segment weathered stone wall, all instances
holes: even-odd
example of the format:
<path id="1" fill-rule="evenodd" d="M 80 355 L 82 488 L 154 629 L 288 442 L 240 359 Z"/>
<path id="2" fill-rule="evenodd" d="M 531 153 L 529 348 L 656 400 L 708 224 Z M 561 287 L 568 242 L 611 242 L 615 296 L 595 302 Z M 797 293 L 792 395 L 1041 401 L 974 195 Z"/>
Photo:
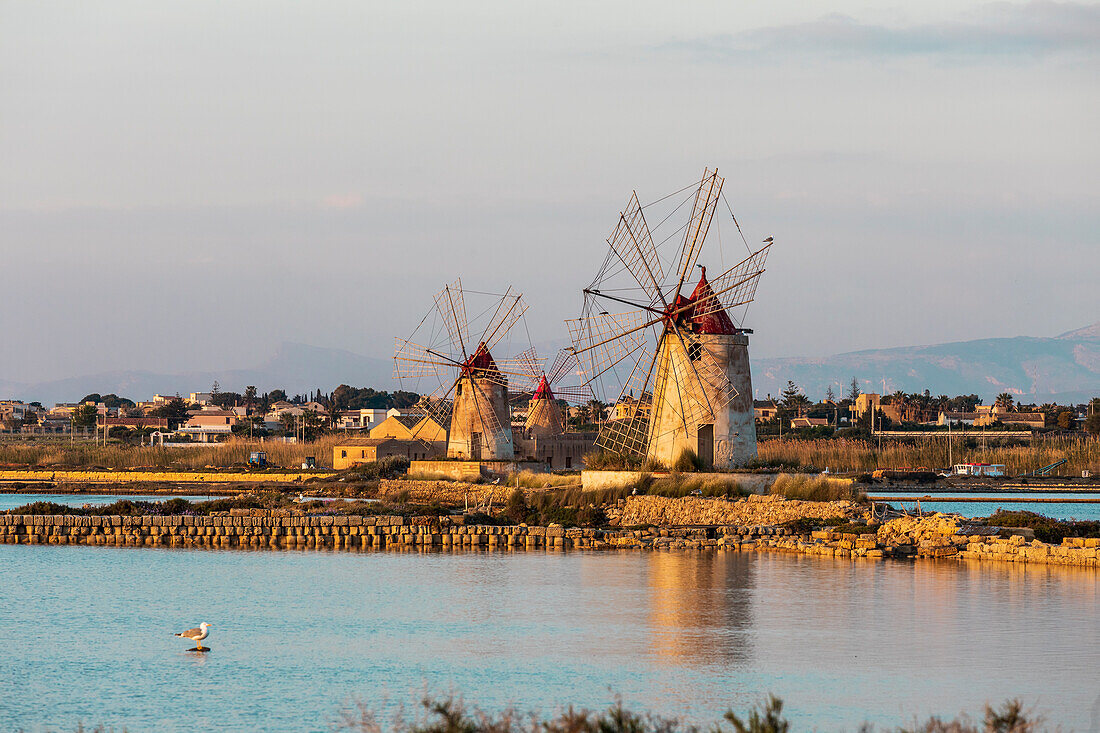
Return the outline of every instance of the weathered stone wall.
<path id="1" fill-rule="evenodd" d="M 0 515 L 0 544 L 61 544 L 226 549 L 334 549 L 353 550 L 482 548 L 487 549 L 710 549 L 724 551 L 787 552 L 840 558 L 927 557 L 1057 564 L 1099 567 L 1100 539 L 1068 539 L 1061 545 L 1050 545 L 1016 536 L 1005 538 L 980 535 L 941 534 L 942 523 L 915 526 L 903 533 L 896 527 L 853 534 L 823 530 L 801 535 L 788 528 L 756 525 L 615 530 L 525 526 L 466 526 L 432 517 L 405 518 L 398 516 L 277 516 L 256 512 L 248 515 L 206 516 L 137 516 Z M 915 544 L 897 545 L 888 543 L 905 537 Z"/>
<path id="2" fill-rule="evenodd" d="M 1024 537 L 1017 535 L 1006 538 L 993 538 L 978 536 L 969 537 L 964 549 L 960 549 L 958 555 L 962 559 L 996 560 L 1015 562 L 1097 566 L 1100 555 L 1100 538 L 1065 538 L 1061 545 L 1046 544 L 1037 540 L 1027 541 Z"/>
<path id="3" fill-rule="evenodd" d="M 389 479 L 380 481 L 378 499 L 392 500 L 406 491 L 410 502 L 418 504 L 430 504 L 434 502 L 450 506 L 462 506 L 468 497 L 471 506 L 475 506 L 488 498 L 495 488 L 494 499 L 502 503 L 506 500 L 507 494 L 500 485 L 475 484 L 450 481 L 433 481 L 409 479 Z"/>
<path id="4" fill-rule="evenodd" d="M 377 549 L 413 547 L 560 548 L 606 548 L 635 538 L 635 532 L 591 529 L 565 529 L 558 525 L 546 527 L 510 526 L 472 526 L 441 524 L 432 517 L 371 516 L 135 516 L 0 515 L 0 544 L 69 544 L 156 547 L 267 549 Z"/>
<path id="5" fill-rule="evenodd" d="M 636 485 L 644 475 L 649 475 L 656 479 L 665 478 L 671 475 L 666 472 L 587 470 L 581 472 L 582 487 L 585 491 L 626 487 Z M 766 493 L 780 474 L 776 473 L 734 472 L 702 472 L 683 475 L 693 478 L 704 478 L 733 479 L 745 491 L 753 493 Z M 855 482 L 851 477 L 826 477 L 831 484 L 851 485 Z"/>
<path id="6" fill-rule="evenodd" d="M 411 461 L 408 473 L 409 477 L 425 476 L 436 478 L 444 477 L 457 481 L 474 481 L 480 477 L 505 476 L 511 473 L 527 470 L 539 473 L 549 472 L 549 465 L 536 461 L 470 461 L 445 460 L 441 461 Z"/>
<path id="7" fill-rule="evenodd" d="M 785 499 L 779 496 L 752 495 L 737 501 L 695 497 L 671 498 L 645 495 L 627 497 L 620 521 L 621 526 L 649 524 L 662 526 L 705 525 L 776 525 L 803 518 L 816 519 L 850 518 L 861 515 L 863 511 L 859 506 L 847 501 L 825 502 L 809 502 Z"/>

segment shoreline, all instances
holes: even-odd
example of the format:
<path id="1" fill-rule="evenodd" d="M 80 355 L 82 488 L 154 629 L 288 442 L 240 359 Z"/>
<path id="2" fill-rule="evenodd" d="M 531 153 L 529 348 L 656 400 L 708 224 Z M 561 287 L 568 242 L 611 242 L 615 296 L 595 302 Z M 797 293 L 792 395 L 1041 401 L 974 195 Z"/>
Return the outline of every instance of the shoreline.
<path id="1" fill-rule="evenodd" d="M 519 550 L 694 550 L 740 552 L 777 552 L 871 560 L 926 558 L 949 560 L 975 560 L 1099 567 L 1100 538 L 1066 538 L 1058 545 L 1027 539 L 1016 531 L 957 524 L 940 516 L 919 519 L 907 517 L 880 525 L 877 532 L 853 534 L 822 530 L 802 534 L 785 527 L 720 525 L 617 529 L 567 528 L 553 526 L 447 524 L 425 517 L 379 516 L 273 516 L 252 512 L 219 516 L 159 516 L 0 515 L 0 544 L 67 545 L 256 550 L 361 550 L 481 548 Z"/>

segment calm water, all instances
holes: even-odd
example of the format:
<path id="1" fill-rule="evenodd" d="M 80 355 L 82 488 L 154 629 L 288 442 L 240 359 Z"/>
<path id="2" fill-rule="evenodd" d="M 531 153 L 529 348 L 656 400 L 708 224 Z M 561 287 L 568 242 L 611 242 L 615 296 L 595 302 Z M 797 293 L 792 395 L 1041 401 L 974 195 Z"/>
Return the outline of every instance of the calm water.
<path id="1" fill-rule="evenodd" d="M 356 699 L 380 709 L 416 701 L 423 690 L 456 690 L 485 707 L 521 706 L 551 712 L 565 704 L 605 707 L 617 692 L 630 704 L 709 723 L 728 706 L 743 711 L 769 691 L 781 694 L 798 729 L 851 730 L 867 718 L 881 724 L 910 724 L 915 716 L 980 711 L 982 703 L 1020 696 L 1067 729 L 1096 730 L 1100 722 L 1100 623 L 1100 571 L 993 563 L 859 562 L 775 554 L 467 552 L 445 553 L 242 552 L 0 545 L 0 649 L 0 720 L 9 728 L 72 730 L 78 721 L 112 724 L 132 731 L 243 730 L 328 731 Z M 209 655 L 193 655 L 172 633 L 204 620 L 214 623 Z"/>
<path id="2" fill-rule="evenodd" d="M 161 502 L 176 498 L 182 498 L 192 501 L 204 501 L 224 497 L 212 496 L 174 495 L 110 495 L 88 494 L 8 494 L 0 494 L 0 511 L 5 511 L 37 501 L 52 502 L 68 506 L 81 506 L 85 504 L 100 505 L 110 504 L 125 499 L 133 501 L 148 501 Z"/>
<path id="3" fill-rule="evenodd" d="M 1019 492 L 1000 494 L 978 492 L 974 495 L 988 498 L 997 497 L 997 502 L 948 502 L 924 499 L 928 494 L 904 492 L 868 492 L 873 496 L 884 496 L 898 499 L 888 503 L 893 507 L 914 510 L 919 497 L 922 509 L 927 511 L 957 513 L 965 517 L 985 517 L 1001 509 L 1008 511 L 1030 511 L 1058 519 L 1100 520 L 1100 503 L 1052 503 L 1028 501 L 1035 498 L 1035 493 Z M 1082 498 L 1082 493 L 1042 492 L 1042 498 Z M 942 494 L 942 496 L 957 496 L 960 494 Z M 1098 494 L 1090 494 L 1090 498 L 1098 498 Z"/>

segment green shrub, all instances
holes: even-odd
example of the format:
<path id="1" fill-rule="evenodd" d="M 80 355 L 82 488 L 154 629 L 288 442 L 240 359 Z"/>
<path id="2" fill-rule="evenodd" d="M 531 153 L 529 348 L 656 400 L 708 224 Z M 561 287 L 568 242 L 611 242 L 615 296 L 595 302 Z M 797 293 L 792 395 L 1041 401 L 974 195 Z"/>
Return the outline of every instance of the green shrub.
<path id="1" fill-rule="evenodd" d="M 1034 530 L 1036 538 L 1044 542 L 1058 544 L 1066 537 L 1100 537 L 1100 521 L 1064 521 L 1027 511 L 998 511 L 985 519 L 986 524 L 994 526 L 1018 528 L 1030 528 Z"/>
<path id="2" fill-rule="evenodd" d="M 342 477 L 358 480 L 391 479 L 407 474 L 410 464 L 409 458 L 403 456 L 387 456 L 377 461 L 355 464 L 342 474 Z"/>

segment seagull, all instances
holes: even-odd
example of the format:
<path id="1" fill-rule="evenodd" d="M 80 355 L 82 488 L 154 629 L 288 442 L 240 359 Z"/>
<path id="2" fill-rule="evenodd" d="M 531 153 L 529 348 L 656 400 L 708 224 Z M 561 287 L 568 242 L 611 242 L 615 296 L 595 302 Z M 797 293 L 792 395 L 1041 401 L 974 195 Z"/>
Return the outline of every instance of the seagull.
<path id="1" fill-rule="evenodd" d="M 174 635 L 178 637 L 187 638 L 196 642 L 196 651 L 203 651 L 207 650 L 200 643 L 208 637 L 211 624 L 205 622 L 201 622 L 199 626 Z"/>

